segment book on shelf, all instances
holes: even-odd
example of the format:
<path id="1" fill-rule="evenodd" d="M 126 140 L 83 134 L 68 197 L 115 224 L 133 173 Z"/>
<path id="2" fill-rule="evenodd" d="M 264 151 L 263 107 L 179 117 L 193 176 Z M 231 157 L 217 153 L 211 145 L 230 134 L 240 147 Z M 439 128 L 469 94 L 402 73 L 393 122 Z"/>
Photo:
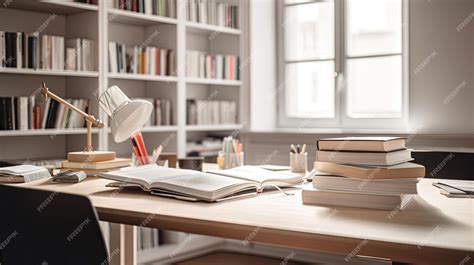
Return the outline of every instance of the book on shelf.
<path id="1" fill-rule="evenodd" d="M 186 53 L 186 71 L 187 77 L 200 78 L 210 79 L 227 80 L 240 80 L 240 60 L 239 56 L 233 55 L 228 55 L 214 54 L 198 51 L 188 50 Z"/>
<path id="2" fill-rule="evenodd" d="M 303 193 L 303 202 L 309 204 L 317 204 L 337 206 L 345 206 L 389 210 L 404 209 L 408 203 L 406 198 L 410 198 L 417 194 L 417 182 L 426 175 L 424 166 L 406 162 L 412 160 L 411 151 L 406 148 L 406 139 L 398 137 L 347 137 L 345 138 L 337 138 L 321 139 L 317 141 L 317 159 L 314 164 L 314 168 L 318 171 L 313 179 L 313 189 L 306 189 Z"/>
<path id="3" fill-rule="evenodd" d="M 149 119 L 145 125 L 145 127 L 150 126 L 168 126 L 173 125 L 172 117 L 172 104 L 170 99 L 158 98 L 133 98 L 136 99 L 140 99 L 148 101 L 153 105 L 154 109 L 151 114 Z"/>
<path id="4" fill-rule="evenodd" d="M 51 177 L 50 172 L 44 167 L 37 166 L 31 165 L 18 165 L 16 166 L 12 166 L 0 168 L 0 183 L 24 183 L 37 180 Z"/>
<path id="5" fill-rule="evenodd" d="M 96 58 L 94 46 L 95 45 L 93 40 L 81 38 L 76 38 L 72 39 L 68 39 L 66 42 L 67 51 L 66 54 L 66 62 L 74 62 L 67 64 L 67 70 L 90 71 L 94 71 L 95 69 L 94 62 L 93 58 Z"/>
<path id="6" fill-rule="evenodd" d="M 82 3 L 87 4 L 97 5 L 98 4 L 98 0 L 74 0 L 74 2 Z"/>
<path id="7" fill-rule="evenodd" d="M 187 102 L 187 124 L 190 125 L 222 124 L 237 124 L 237 109 L 236 102 L 230 101 L 207 100 L 189 99 Z"/>
<path id="8" fill-rule="evenodd" d="M 208 24 L 237 29 L 238 27 L 238 6 L 226 3 L 220 3 L 215 0 L 187 0 L 186 4 L 187 10 L 186 8 L 187 17 L 188 21 L 206 24 Z"/>
<path id="9" fill-rule="evenodd" d="M 129 184 L 131 188 L 135 188 L 139 187 L 148 192 L 154 195 L 169 197 L 185 200 L 213 202 L 244 194 L 260 192 L 267 186 L 272 186 L 277 185 L 281 187 L 285 187 L 300 184 L 302 180 L 301 176 L 294 174 L 286 174 L 268 171 L 257 167 L 249 166 L 244 166 L 228 170 L 213 171 L 212 173 L 207 173 L 191 170 L 178 169 L 161 167 L 155 164 L 123 169 L 118 171 L 106 172 L 100 174 L 101 177 Z"/>
<path id="10" fill-rule="evenodd" d="M 147 46 L 138 46 L 128 47 L 124 44 L 111 41 L 109 44 L 109 71 L 112 73 L 128 73 L 154 75 L 163 75 L 172 76 L 176 75 L 176 58 L 174 50 Z"/>
<path id="11" fill-rule="evenodd" d="M 23 69 L 21 68 L 32 69 L 36 69 L 40 67 L 40 53 L 39 46 L 40 48 L 39 38 L 37 33 L 33 33 L 29 34 L 22 32 L 10 32 L 0 31 L 0 39 L 1 37 L 0 46 L 0 67 L 5 68 L 5 67 L 12 68 Z"/>
<path id="12" fill-rule="evenodd" d="M 18 97 L 0 97 L 0 130 L 23 130 L 36 129 L 38 124 L 38 117 L 36 114 L 35 96 L 20 96 Z"/>
<path id="13" fill-rule="evenodd" d="M 142 227 L 137 227 L 137 249 L 140 250 L 144 250 L 158 247 L 160 240 L 159 231 L 160 230 L 151 228 L 140 226 Z"/>
<path id="14" fill-rule="evenodd" d="M 41 35 L 41 63 L 42 69 L 49 70 L 64 70 L 64 54 L 65 46 L 64 37 L 60 36 L 46 35 Z"/>
<path id="15" fill-rule="evenodd" d="M 379 166 L 355 165 L 331 163 L 329 162 L 316 161 L 313 166 L 319 171 L 331 174 L 349 177 L 353 178 L 370 180 L 373 179 L 389 179 L 412 178 L 419 178 L 425 176 L 425 167 L 418 164 L 409 162 L 388 166 Z"/>
<path id="16" fill-rule="evenodd" d="M 176 0 L 111 0 L 112 6 L 113 8 L 151 15 L 162 16 L 176 18 Z"/>

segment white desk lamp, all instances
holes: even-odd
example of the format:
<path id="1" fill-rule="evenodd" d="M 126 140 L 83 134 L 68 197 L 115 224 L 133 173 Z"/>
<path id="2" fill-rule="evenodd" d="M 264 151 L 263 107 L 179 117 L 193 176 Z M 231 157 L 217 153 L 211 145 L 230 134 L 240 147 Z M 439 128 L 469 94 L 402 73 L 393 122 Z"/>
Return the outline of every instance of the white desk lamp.
<path id="1" fill-rule="evenodd" d="M 148 120 L 152 112 L 153 107 L 150 102 L 143 100 L 131 100 L 116 86 L 112 86 L 102 93 L 99 99 L 99 105 L 111 118 L 111 130 L 113 138 L 115 142 L 122 142 L 130 138 L 132 133 L 138 131 Z M 62 98 L 49 91 L 48 87 L 43 83 L 41 91 L 45 98 L 49 97 L 64 105 L 68 108 L 78 113 L 85 118 L 87 127 L 87 142 L 84 151 L 68 152 L 68 160 L 72 162 L 96 162 L 114 160 L 116 156 L 115 152 L 111 151 L 94 151 L 92 145 L 92 126 L 94 125 L 99 128 L 104 128 L 104 123 L 92 115 L 86 113 Z"/>
<path id="2" fill-rule="evenodd" d="M 132 101 L 122 92 L 118 86 L 112 86 L 102 93 L 102 94 L 99 98 L 99 104 L 104 111 L 111 117 L 111 130 L 113 138 L 115 142 L 122 142 L 130 138 L 131 134 L 141 129 L 145 123 L 149 120 L 153 107 L 151 103 L 145 100 L 136 99 Z"/>

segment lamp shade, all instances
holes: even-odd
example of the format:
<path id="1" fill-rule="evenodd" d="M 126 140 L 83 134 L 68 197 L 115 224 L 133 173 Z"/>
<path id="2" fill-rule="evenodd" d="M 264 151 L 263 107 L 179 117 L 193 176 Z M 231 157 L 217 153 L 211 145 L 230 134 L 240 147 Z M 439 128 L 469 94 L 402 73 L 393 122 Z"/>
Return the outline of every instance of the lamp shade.
<path id="1" fill-rule="evenodd" d="M 145 100 L 131 100 L 122 92 L 118 86 L 112 86 L 102 93 L 99 99 L 99 104 L 104 111 L 111 117 L 111 130 L 113 138 L 115 142 L 122 142 L 130 138 L 132 133 L 140 130 L 149 119 L 153 109 L 153 107 L 151 103 Z"/>

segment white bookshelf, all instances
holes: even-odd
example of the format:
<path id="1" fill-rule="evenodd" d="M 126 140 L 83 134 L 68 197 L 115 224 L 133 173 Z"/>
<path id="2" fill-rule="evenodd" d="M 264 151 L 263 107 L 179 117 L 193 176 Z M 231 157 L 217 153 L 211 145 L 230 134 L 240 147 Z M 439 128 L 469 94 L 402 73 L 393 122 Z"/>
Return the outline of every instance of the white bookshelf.
<path id="1" fill-rule="evenodd" d="M 240 56 L 241 62 L 248 57 L 247 45 L 243 38 L 247 33 L 243 24 L 237 29 L 188 22 L 186 18 L 186 3 L 182 0 L 177 0 L 177 18 L 171 18 L 137 13 L 111 8 L 108 0 L 100 1 L 98 6 L 76 3 L 70 0 L 14 0 L 6 7 L 0 5 L 0 30 L 33 32 L 49 19 L 48 23 L 40 34 L 46 34 L 63 36 L 67 39 L 80 37 L 94 40 L 97 52 L 96 71 L 87 72 L 0 68 L 0 96 L 27 96 L 37 92 L 42 82 L 46 82 L 51 91 L 65 98 L 89 98 L 91 102 L 90 113 L 107 123 L 108 118 L 105 112 L 99 109 L 97 96 L 109 86 L 118 85 L 129 97 L 156 98 L 170 98 L 172 103 L 172 126 L 147 126 L 142 129 L 147 146 L 150 150 L 165 142 L 164 152 L 177 152 L 180 157 L 185 157 L 187 140 L 205 137 L 209 133 L 231 134 L 235 130 L 241 130 L 246 120 L 243 114 L 246 107 L 247 83 L 247 69 L 241 70 L 240 81 L 186 78 L 185 68 L 186 50 L 197 50 L 218 54 L 232 54 Z M 86 128 L 76 129 L 57 129 L 0 131 L 0 160 L 65 158 L 68 151 L 82 150 L 85 143 Z M 177 67 L 174 76 L 148 75 L 121 73 L 108 73 L 108 41 L 117 41 L 131 46 L 146 43 L 151 46 L 175 50 Z M 186 125 L 186 99 L 208 99 L 217 89 L 219 92 L 215 100 L 231 100 L 236 102 L 238 107 L 238 124 Z M 93 145 L 96 150 L 115 150 L 119 156 L 130 155 L 132 151 L 130 142 L 115 143 L 111 136 L 110 129 L 107 124 L 105 129 L 93 128 Z M 138 253 L 142 262 L 164 259 L 167 251 L 178 245 L 168 245 L 160 250 L 154 249 Z M 239 21 L 243 21 L 248 12 L 248 4 L 243 0 L 221 0 L 239 5 Z M 196 245 L 203 249 L 218 242 L 213 239 L 207 239 Z M 148 40 L 154 32 L 159 32 L 156 37 Z"/>

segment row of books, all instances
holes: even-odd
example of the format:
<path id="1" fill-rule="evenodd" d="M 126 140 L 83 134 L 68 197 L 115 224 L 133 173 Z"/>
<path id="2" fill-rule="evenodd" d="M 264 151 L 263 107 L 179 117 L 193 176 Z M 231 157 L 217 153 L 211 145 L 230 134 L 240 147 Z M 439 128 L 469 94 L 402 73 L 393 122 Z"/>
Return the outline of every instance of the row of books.
<path id="1" fill-rule="evenodd" d="M 164 16 L 169 17 L 176 18 L 176 0 L 113 0 L 113 7 L 119 9 L 124 10 L 146 14 L 151 15 Z"/>
<path id="2" fill-rule="evenodd" d="M 143 250 L 158 247 L 160 244 L 159 238 L 160 231 L 157 229 L 150 228 L 144 227 L 137 227 L 137 249 L 139 250 Z"/>
<path id="3" fill-rule="evenodd" d="M 168 126 L 173 124 L 172 119 L 172 106 L 171 101 L 170 99 L 166 99 L 158 98 L 157 99 L 151 98 L 137 98 L 135 99 L 140 99 L 148 101 L 154 106 L 154 110 L 151 115 L 149 121 L 144 125 L 147 126 Z"/>
<path id="4" fill-rule="evenodd" d="M 20 130 L 43 129 L 50 129 L 54 128 L 58 129 L 73 128 L 79 128 L 84 127 L 84 119 L 77 113 L 65 107 L 65 106 L 50 98 L 45 101 L 37 101 L 34 96 L 27 97 L 0 97 L 0 130 Z M 89 106 L 89 99 L 67 99 L 67 101 L 87 113 Z"/>
<path id="5" fill-rule="evenodd" d="M 236 80 L 240 80 L 240 67 L 239 69 L 240 60 L 239 56 L 231 55 L 226 55 L 212 54 L 199 51 L 187 51 L 186 58 L 186 69 L 188 77 L 215 79 Z"/>
<path id="6" fill-rule="evenodd" d="M 94 63 L 94 58 L 96 58 L 94 46 L 94 41 L 89 39 L 79 38 L 71 39 L 66 41 L 66 70 L 91 71 L 95 70 Z"/>
<path id="7" fill-rule="evenodd" d="M 219 124 L 233 124 L 237 123 L 237 107 L 235 102 L 231 101 L 204 100 L 203 100 L 189 99 L 191 100 L 187 100 L 187 125 L 196 125 Z"/>
<path id="8" fill-rule="evenodd" d="M 188 0 L 187 5 L 187 17 L 189 21 L 208 24 L 216 25 L 224 27 L 234 28 L 238 28 L 238 6 L 230 4 L 224 3 L 219 3 L 215 0 Z"/>
<path id="9" fill-rule="evenodd" d="M 406 148 L 406 139 L 397 137 L 348 137 L 346 138 L 331 138 L 317 140 L 317 157 L 314 167 L 318 172 L 313 179 L 313 189 L 305 189 L 302 194 L 303 203 L 312 204 L 379 209 L 384 210 L 404 210 L 417 193 L 417 184 L 425 175 L 425 167 L 412 162 L 411 151 Z"/>
<path id="10" fill-rule="evenodd" d="M 175 71 L 176 63 L 174 50 L 160 48 L 147 46 L 145 47 L 140 46 L 126 47 L 126 45 L 114 42 L 109 42 L 109 71 L 112 73 L 132 73 L 137 74 L 160 75 L 176 75 Z"/>
<path id="11" fill-rule="evenodd" d="M 69 40 L 65 43 L 64 37 L 60 36 L 44 35 L 39 36 L 39 33 L 11 32 L 0 31 L 0 55 L 1 67 L 16 68 L 20 69 L 24 68 L 29 69 L 60 70 L 65 70 L 65 61 L 68 63 L 66 69 L 73 70 L 92 71 L 94 67 L 93 64 L 93 41 L 79 38 Z M 65 51 L 66 53 L 66 61 L 65 58 Z"/>

